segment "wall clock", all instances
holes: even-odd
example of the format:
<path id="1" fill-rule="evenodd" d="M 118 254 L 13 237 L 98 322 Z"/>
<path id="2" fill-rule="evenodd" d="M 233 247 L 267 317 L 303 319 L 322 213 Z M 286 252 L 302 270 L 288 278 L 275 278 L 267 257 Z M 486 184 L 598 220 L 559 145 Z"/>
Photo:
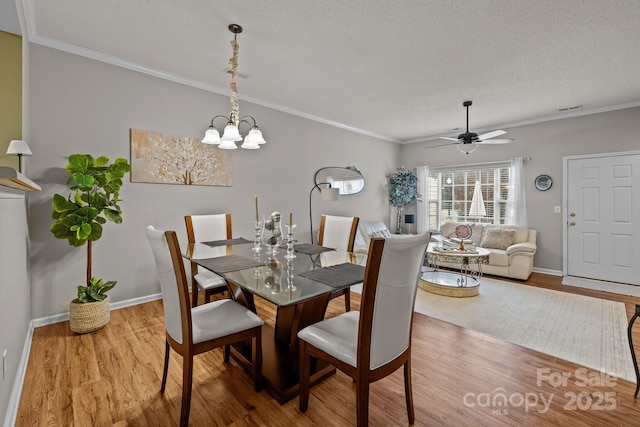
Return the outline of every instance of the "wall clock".
<path id="1" fill-rule="evenodd" d="M 545 191 L 549 189 L 552 185 L 552 178 L 548 175 L 540 175 L 535 178 L 535 186 L 538 190 L 543 191 Z"/>

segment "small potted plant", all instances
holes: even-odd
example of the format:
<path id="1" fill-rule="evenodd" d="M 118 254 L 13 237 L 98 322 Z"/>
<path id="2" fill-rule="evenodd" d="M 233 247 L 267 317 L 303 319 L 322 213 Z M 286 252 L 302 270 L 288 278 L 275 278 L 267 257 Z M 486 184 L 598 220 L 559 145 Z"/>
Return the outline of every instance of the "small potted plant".
<path id="1" fill-rule="evenodd" d="M 105 281 L 92 275 L 92 243 L 102 237 L 103 227 L 107 220 L 116 223 L 122 223 L 119 193 L 123 183 L 122 179 L 131 169 L 126 159 L 118 158 L 110 165 L 107 157 L 102 156 L 95 159 L 89 154 L 72 154 L 65 168 L 70 176 L 68 182 L 71 192 L 67 197 L 55 193 L 52 203 L 54 221 L 50 230 L 56 238 L 66 239 L 71 246 L 78 247 L 87 245 L 87 266 L 85 283 L 77 287 L 77 298 L 72 301 L 70 307 L 70 329 L 77 333 L 86 333 L 95 331 L 106 325 L 110 316 L 109 296 L 105 293 L 115 286 L 116 281 Z"/>
<path id="2" fill-rule="evenodd" d="M 403 167 L 399 167 L 396 172 L 388 176 L 389 190 L 389 201 L 392 206 L 397 209 L 396 228 L 396 233 L 402 233 L 401 217 L 405 207 L 415 204 L 420 197 L 420 195 L 417 190 L 417 177 L 412 171 L 408 170 Z"/>

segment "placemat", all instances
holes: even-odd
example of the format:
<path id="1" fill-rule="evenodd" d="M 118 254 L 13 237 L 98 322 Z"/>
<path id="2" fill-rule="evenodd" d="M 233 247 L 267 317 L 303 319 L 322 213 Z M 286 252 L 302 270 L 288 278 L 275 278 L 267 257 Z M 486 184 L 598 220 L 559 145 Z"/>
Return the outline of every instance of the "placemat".
<path id="1" fill-rule="evenodd" d="M 219 240 L 206 242 L 202 242 L 202 243 L 212 247 L 231 245 L 250 243 L 252 242 L 242 237 L 240 238 L 229 239 L 223 240 Z"/>
<path id="2" fill-rule="evenodd" d="M 333 251 L 335 249 L 322 246 L 314 244 L 306 243 L 302 243 L 298 244 L 294 244 L 294 251 L 304 254 L 311 255 L 317 254 L 328 251 Z"/>
<path id="3" fill-rule="evenodd" d="M 363 282 L 364 277 L 365 267 L 356 264 L 348 263 L 344 263 L 307 271 L 298 274 L 301 276 L 327 284 L 334 287 L 344 287 Z"/>
<path id="4" fill-rule="evenodd" d="M 226 255 L 226 256 L 197 260 L 198 264 L 217 273 L 225 273 L 264 265 L 262 262 L 238 255 Z"/>

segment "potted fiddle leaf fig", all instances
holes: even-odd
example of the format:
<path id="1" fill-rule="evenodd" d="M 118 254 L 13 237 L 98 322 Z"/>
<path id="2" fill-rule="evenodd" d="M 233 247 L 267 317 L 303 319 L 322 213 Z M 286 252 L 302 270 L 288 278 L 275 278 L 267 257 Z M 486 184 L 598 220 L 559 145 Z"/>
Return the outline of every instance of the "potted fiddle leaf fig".
<path id="1" fill-rule="evenodd" d="M 92 243 L 102 238 L 103 226 L 108 220 L 117 224 L 122 222 L 122 214 L 119 195 L 123 177 L 130 171 L 130 166 L 126 159 L 118 158 L 109 165 L 109 158 L 102 156 L 95 158 L 87 154 L 71 154 L 66 168 L 70 176 L 67 182 L 71 191 L 67 196 L 55 194 L 52 202 L 54 222 L 50 230 L 56 238 L 66 239 L 71 246 L 78 247 L 87 246 L 87 266 L 85 282 L 77 287 L 77 297 L 70 304 L 70 328 L 77 333 L 87 333 L 100 329 L 108 322 L 110 314 L 108 291 L 116 285 L 116 281 L 105 281 L 92 275 Z"/>

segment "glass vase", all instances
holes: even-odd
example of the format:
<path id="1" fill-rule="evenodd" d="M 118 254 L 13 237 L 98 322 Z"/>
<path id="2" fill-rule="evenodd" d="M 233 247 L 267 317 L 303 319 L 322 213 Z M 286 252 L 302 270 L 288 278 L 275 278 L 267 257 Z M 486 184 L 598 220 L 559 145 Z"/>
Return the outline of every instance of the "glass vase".
<path id="1" fill-rule="evenodd" d="M 268 258 L 273 260 L 278 252 L 278 248 L 282 241 L 281 215 L 277 212 L 273 212 L 269 218 L 264 218 L 262 234 L 262 243 L 267 249 Z"/>

